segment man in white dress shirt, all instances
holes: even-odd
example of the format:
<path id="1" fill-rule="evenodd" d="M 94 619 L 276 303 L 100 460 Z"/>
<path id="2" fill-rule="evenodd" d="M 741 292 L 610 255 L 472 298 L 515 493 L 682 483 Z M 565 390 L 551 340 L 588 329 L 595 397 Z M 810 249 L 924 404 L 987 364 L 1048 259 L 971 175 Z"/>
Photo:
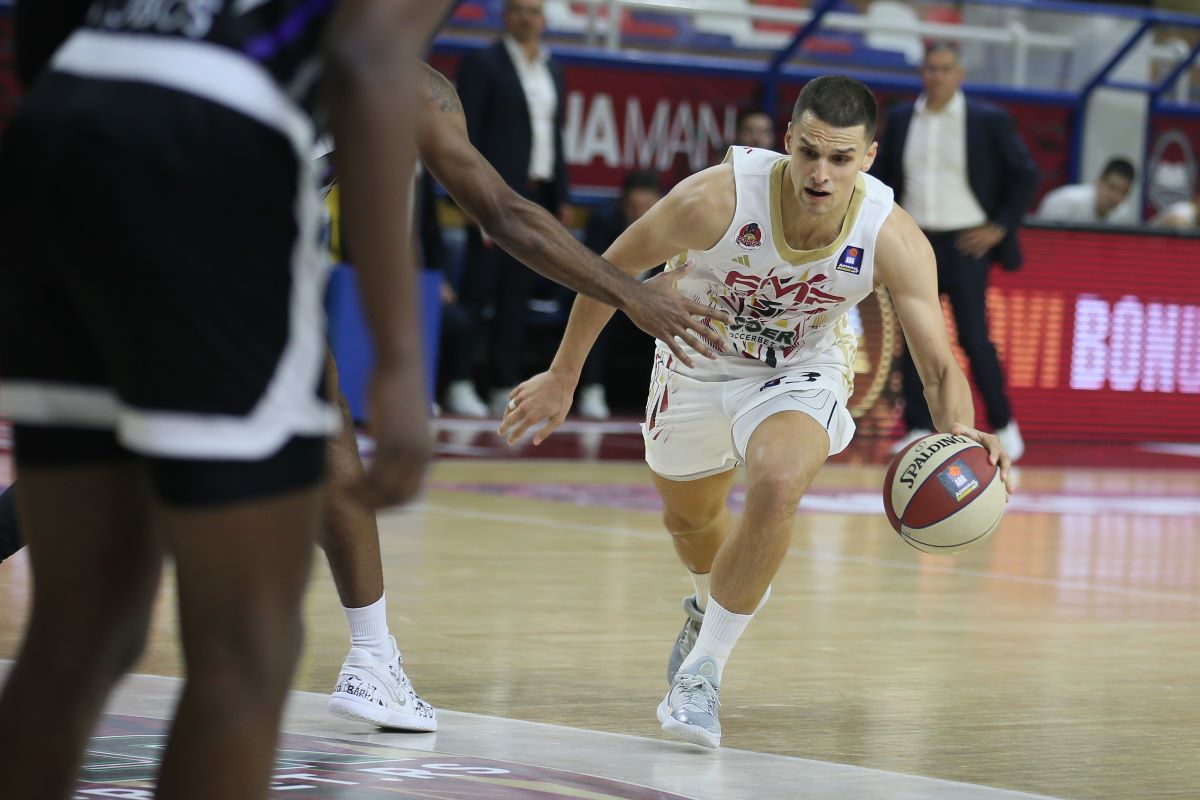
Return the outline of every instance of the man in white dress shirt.
<path id="1" fill-rule="evenodd" d="M 457 86 L 472 142 L 512 188 L 562 218 L 568 191 L 561 133 L 567 99 L 561 68 L 551 60 L 541 41 L 545 26 L 543 0 L 506 0 L 503 15 L 505 33 L 498 41 L 467 56 L 458 69 Z M 475 336 L 491 372 L 484 380 L 492 386 L 491 413 L 499 416 L 512 386 L 520 379 L 528 301 L 534 280 L 532 273 L 497 247 L 479 229 L 470 229 L 465 271 L 458 291 L 464 307 L 472 316 Z M 487 416 L 489 409 L 474 391 L 474 359 L 450 364 L 445 404 L 450 413 L 478 417 Z"/>
<path id="2" fill-rule="evenodd" d="M 1108 161 L 1095 183 L 1066 185 L 1053 190 L 1044 197 L 1036 216 L 1039 221 L 1069 223 L 1135 225 L 1139 221 L 1129 195 L 1136 175 L 1134 165 L 1127 158 L 1115 157 Z"/>
<path id="3" fill-rule="evenodd" d="M 997 261 L 1008 271 L 1019 269 L 1022 259 L 1015 232 L 1032 201 L 1037 181 L 1037 171 L 1008 114 L 999 108 L 967 100 L 960 89 L 966 74 L 954 45 L 936 42 L 929 47 L 920 72 L 924 90 L 916 102 L 890 109 L 872 173 L 896 191 L 896 199 L 912 216 L 931 242 L 937 259 L 939 292 L 947 296 L 954 315 L 959 342 L 969 359 L 971 371 L 986 408 L 988 422 L 1015 461 L 1025 447 L 1012 415 L 1001 366 L 987 327 L 986 295 L 990 266 Z M 911 355 L 904 355 L 904 417 L 910 435 L 899 446 L 930 433 L 933 426 L 925 393 Z"/>

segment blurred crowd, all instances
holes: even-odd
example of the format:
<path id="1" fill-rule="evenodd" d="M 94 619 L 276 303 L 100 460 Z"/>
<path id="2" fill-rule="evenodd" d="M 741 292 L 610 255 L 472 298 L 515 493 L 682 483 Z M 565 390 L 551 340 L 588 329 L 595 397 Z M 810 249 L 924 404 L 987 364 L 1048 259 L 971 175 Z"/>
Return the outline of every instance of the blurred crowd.
<path id="1" fill-rule="evenodd" d="M 1199 196 L 1174 204 L 1145 220 L 1136 202 L 1139 176 L 1130 153 L 1111 153 L 1099 171 L 1081 183 L 1053 188 L 1033 204 L 1039 176 L 1008 114 L 967 97 L 962 89 L 966 72 L 956 47 L 940 43 L 926 52 L 919 69 L 924 91 L 916 101 L 888 116 L 879 162 L 871 171 L 895 189 L 900 202 L 926 230 L 942 264 L 942 290 L 954 308 L 962 345 L 968 352 L 994 428 L 1001 431 L 1011 423 L 1001 370 L 988 336 L 983 296 L 992 264 L 1014 269 L 1021 263 L 1015 231 L 1025 221 L 1051 225 L 1134 226 L 1200 230 Z M 501 36 L 464 58 L 455 77 L 472 140 L 511 187 L 556 215 L 599 254 L 664 194 L 664 177 L 650 171 L 629 171 L 615 200 L 588 207 L 571 207 L 562 139 L 567 87 L 563 72 L 543 43 L 546 25 L 544 0 L 505 0 Z M 445 413 L 474 418 L 499 417 L 511 388 L 526 375 L 542 368 L 566 321 L 573 294 L 523 268 L 437 192 L 427 175 L 422 188 L 424 261 L 427 267 L 444 271 L 443 330 L 438 393 Z M 619 316 L 610 324 L 588 362 L 574 409 L 584 419 L 607 420 L 613 407 L 632 412 L 640 402 L 644 375 L 626 375 L 625 359 L 608 359 L 608 352 L 642 353 L 647 364 L 652 346 Z M 746 108 L 737 118 L 735 135 L 728 144 L 782 150 L 783 131 L 767 112 Z M 906 363 L 906 422 L 915 436 L 931 426 L 914 369 Z M 1021 450 L 1014 423 L 1008 449 Z"/>

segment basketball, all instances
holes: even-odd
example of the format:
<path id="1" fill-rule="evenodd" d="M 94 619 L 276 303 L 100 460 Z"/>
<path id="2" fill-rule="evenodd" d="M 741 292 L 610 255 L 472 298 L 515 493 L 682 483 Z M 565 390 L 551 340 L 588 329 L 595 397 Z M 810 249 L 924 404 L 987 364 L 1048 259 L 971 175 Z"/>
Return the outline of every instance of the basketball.
<path id="1" fill-rule="evenodd" d="M 987 449 L 965 436 L 937 433 L 913 442 L 894 459 L 886 474 L 883 489 L 885 511 L 892 526 L 908 544 L 923 552 L 943 554 L 963 550 L 987 539 L 998 527 L 1006 506 L 1006 489 L 999 475 L 999 467 L 990 464 Z"/>

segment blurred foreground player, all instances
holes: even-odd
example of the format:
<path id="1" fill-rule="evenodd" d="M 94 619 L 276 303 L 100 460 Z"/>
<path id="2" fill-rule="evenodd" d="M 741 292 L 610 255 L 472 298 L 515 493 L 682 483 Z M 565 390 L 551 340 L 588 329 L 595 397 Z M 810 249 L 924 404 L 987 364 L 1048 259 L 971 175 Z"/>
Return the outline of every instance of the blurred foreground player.
<path id="1" fill-rule="evenodd" d="M 957 432 L 985 445 L 1007 483 L 1009 460 L 995 436 L 976 431 L 968 383 L 952 356 L 937 297 L 936 268 L 930 246 L 910 217 L 892 202 L 892 190 L 863 173 L 875 155 L 876 101 L 869 87 L 849 78 L 829 77 L 809 81 L 798 97 L 784 141 L 787 155 L 749 147 L 731 147 L 725 162 L 686 179 L 627 230 L 604 255 L 633 274 L 662 261 L 694 265 L 679 290 L 735 316 L 732 325 L 711 322 L 734 348 L 734 353 L 689 368 L 659 347 L 653 370 L 644 433 L 647 461 L 664 504 L 664 520 L 681 560 L 692 575 L 697 596 L 685 599 L 689 616 L 672 652 L 668 669 L 669 690 L 656 712 L 666 734 L 711 748 L 720 745 L 719 694 L 723 668 L 736 642 L 763 601 L 788 548 L 798 502 L 825 459 L 847 447 L 855 427 L 846 405 L 852 388 L 855 339 L 845 314 L 881 283 L 888 287 L 921 375 L 939 430 Z M 550 369 L 515 388 L 501 430 L 513 441 L 542 420 L 548 420 L 533 438 L 539 444 L 564 420 L 588 349 L 612 311 L 582 297 L 574 306 L 564 339 Z M 745 512 L 736 527 L 727 510 L 727 496 L 739 462 L 747 466 Z"/>
<path id="2" fill-rule="evenodd" d="M 266 793 L 281 710 L 301 641 L 299 610 L 320 514 L 325 442 L 337 418 L 323 398 L 322 293 L 325 271 L 315 237 L 317 203 L 309 156 L 323 107 L 342 149 L 342 197 L 354 232 L 377 356 L 372 392 L 376 461 L 355 492 L 370 505 L 401 502 L 416 492 L 430 452 L 406 226 L 414 148 L 410 115 L 415 99 L 415 60 L 447 4 L 392 0 L 191 4 L 187 15 L 123 0 L 97 0 L 33 88 L 6 133 L 0 160 L 0 342 L 1 397 L 13 421 L 19 503 L 29 541 L 34 593 L 29 629 L 0 699 L 0 796 L 57 799 L 71 795 L 84 745 L 109 691 L 142 649 L 165 553 L 175 561 L 187 678 L 157 781 L 162 798 L 262 798 Z"/>

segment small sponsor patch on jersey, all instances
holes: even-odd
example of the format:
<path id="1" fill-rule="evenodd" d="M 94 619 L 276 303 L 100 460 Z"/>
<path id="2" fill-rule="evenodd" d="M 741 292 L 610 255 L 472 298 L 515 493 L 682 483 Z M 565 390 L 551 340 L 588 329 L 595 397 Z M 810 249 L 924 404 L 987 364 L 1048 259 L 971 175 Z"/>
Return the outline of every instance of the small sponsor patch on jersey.
<path id="1" fill-rule="evenodd" d="M 956 459 L 946 469 L 939 473 L 939 478 L 946 489 L 959 503 L 979 487 L 979 481 L 961 459 Z"/>
<path id="2" fill-rule="evenodd" d="M 836 270 L 858 275 L 860 273 L 864 256 L 864 252 L 863 248 L 851 245 L 846 247 L 842 252 L 840 257 L 836 265 Z"/>
<path id="3" fill-rule="evenodd" d="M 743 249 L 748 250 L 755 250 L 762 246 L 763 234 L 761 226 L 758 223 L 752 222 L 743 226 L 739 232 L 735 240 L 736 244 Z"/>

